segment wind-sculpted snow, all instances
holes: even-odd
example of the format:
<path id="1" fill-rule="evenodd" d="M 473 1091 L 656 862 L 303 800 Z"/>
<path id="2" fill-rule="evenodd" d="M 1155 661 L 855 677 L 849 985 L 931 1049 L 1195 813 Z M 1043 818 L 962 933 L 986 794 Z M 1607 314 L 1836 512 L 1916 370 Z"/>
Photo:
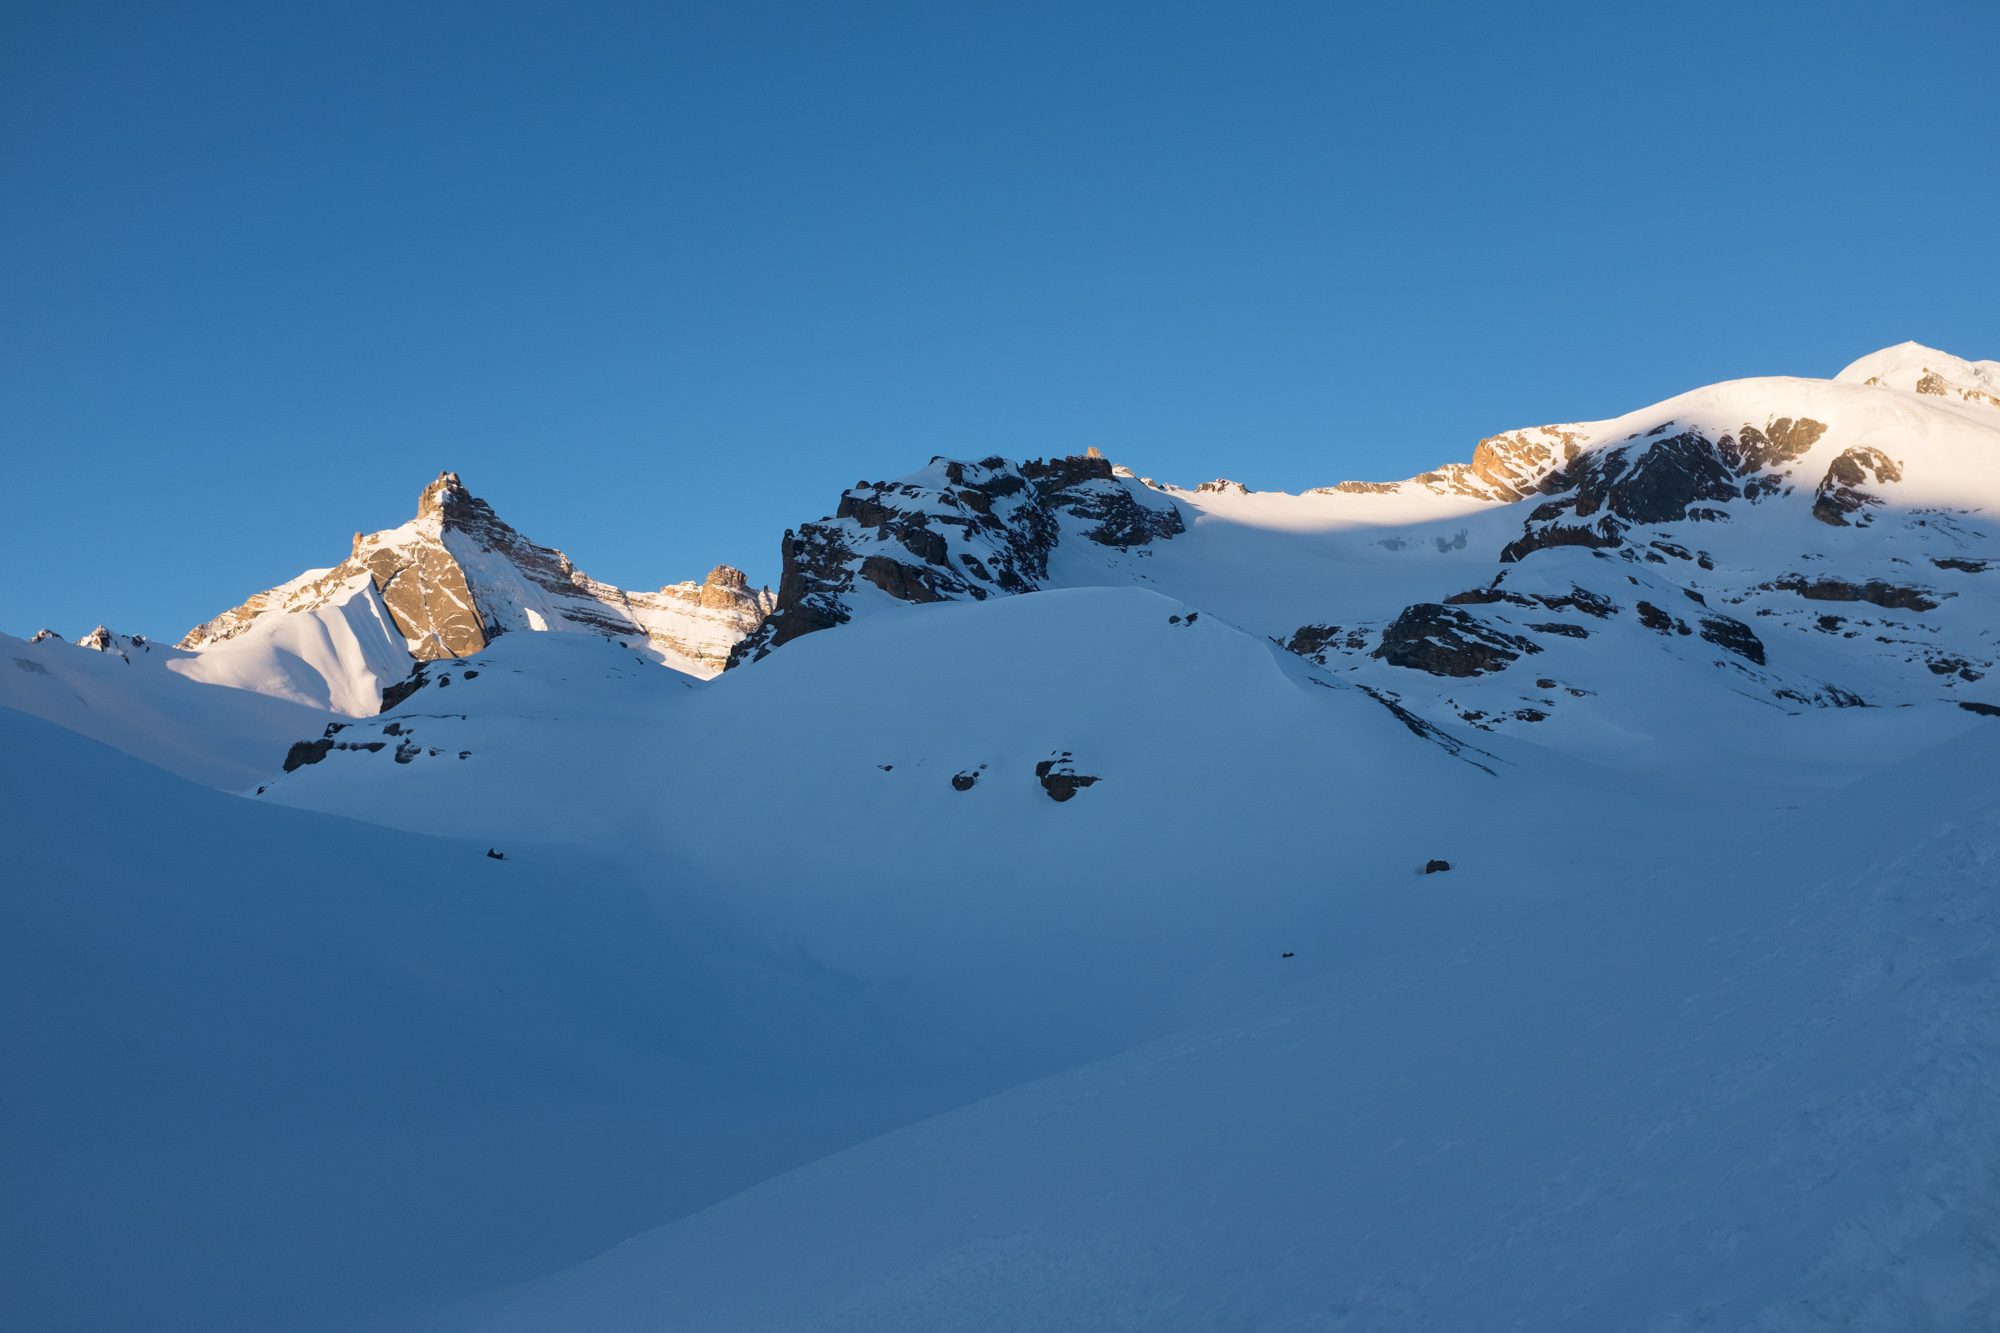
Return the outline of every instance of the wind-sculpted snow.
<path id="1" fill-rule="evenodd" d="M 26 642 L 0 633 L 0 706 L 46 720 L 204 785 L 243 792 L 269 776 L 297 736 L 313 733 L 333 719 L 326 710 L 241 689 L 222 688 L 187 675 L 192 656 L 140 637 L 111 633 L 101 627 L 77 646 L 47 634 Z"/>
<path id="2" fill-rule="evenodd" d="M 256 618 L 226 638 L 204 644 L 176 662 L 174 669 L 190 678 L 290 700 L 352 716 L 371 715 L 378 707 L 382 691 L 406 675 L 412 664 L 401 632 L 379 590 L 364 571 L 338 579 L 331 573 L 318 582 L 320 600 Z"/>

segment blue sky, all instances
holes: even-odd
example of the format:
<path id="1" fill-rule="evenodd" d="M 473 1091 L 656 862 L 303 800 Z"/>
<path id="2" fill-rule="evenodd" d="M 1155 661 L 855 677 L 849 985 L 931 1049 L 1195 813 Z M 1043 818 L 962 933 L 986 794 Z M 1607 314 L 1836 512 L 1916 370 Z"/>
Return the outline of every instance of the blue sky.
<path id="1" fill-rule="evenodd" d="M 1036 455 L 1096 445 L 1148 475 L 1287 488 L 1410 474 L 1504 427 L 1615 414 L 1707 381 L 1759 373 L 1827 374 L 1872 348 L 1913 337 L 1973 357 L 2000 356 L 1992 11 L 1982 6 L 1800 6 L 882 5 L 101 5 L 15 0 L 0 18 L 0 519 L 0 629 L 171 633 L 303 568 L 340 560 L 353 532 L 401 522 L 427 479 L 449 466 L 518 527 L 607 581 L 651 587 L 730 561 L 774 583 L 781 530 L 829 511 L 843 485 L 914 470 L 935 453 Z"/>

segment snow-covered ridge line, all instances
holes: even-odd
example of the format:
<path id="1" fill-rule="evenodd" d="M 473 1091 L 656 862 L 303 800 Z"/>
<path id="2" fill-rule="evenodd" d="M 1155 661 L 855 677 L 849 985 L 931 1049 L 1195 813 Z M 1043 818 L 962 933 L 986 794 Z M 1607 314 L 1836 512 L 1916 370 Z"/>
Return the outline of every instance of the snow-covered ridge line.
<path id="1" fill-rule="evenodd" d="M 912 476 L 848 489 L 831 516 L 788 533 L 777 612 L 738 651 L 739 665 L 799 637 L 896 606 L 1096 586 L 1145 586 L 1285 645 L 1430 719 L 1512 731 L 1609 759 L 1662 732 L 1655 714 L 1726 715 L 1750 700 L 1781 711 L 1944 702 L 1975 712 L 1999 706 L 2000 531 L 2000 415 L 1977 399 L 1993 368 L 1911 345 L 1864 358 L 1834 380 L 1763 376 L 1706 386 L 1608 420 L 1518 430 L 1482 441 L 1473 461 L 1402 483 L 1339 486 L 1295 495 L 1216 480 L 1190 490 L 1149 481 L 1096 455 L 1034 462 L 938 460 Z"/>
<path id="2" fill-rule="evenodd" d="M 1677 406 L 1722 391 L 1782 384 L 1803 385 L 1830 382 L 1794 377 L 1757 377 L 1706 386 L 1612 419 L 1533 426 L 1506 431 L 1478 440 L 1468 462 L 1448 462 L 1400 481 L 1348 480 L 1299 492 L 1258 492 L 1224 476 L 1189 488 L 1144 477 L 1145 485 L 1175 495 L 1393 495 L 1417 491 L 1507 503 L 1537 493 L 1543 480 L 1586 450 L 1638 439 L 1672 418 Z M 1830 383 L 1895 391 L 2000 410 L 2000 361 L 1971 361 L 1913 342 L 1907 342 L 1861 357 L 1834 376 Z"/>

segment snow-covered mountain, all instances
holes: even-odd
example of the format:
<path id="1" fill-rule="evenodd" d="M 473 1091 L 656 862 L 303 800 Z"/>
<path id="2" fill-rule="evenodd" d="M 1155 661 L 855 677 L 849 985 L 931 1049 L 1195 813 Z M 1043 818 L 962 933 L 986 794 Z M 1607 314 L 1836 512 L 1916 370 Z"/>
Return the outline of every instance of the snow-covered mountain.
<path id="1" fill-rule="evenodd" d="M 0 1108 L 8 1209 L 0 1281 L 25 1328 L 1608 1328 L 1985 1327 L 2000 1317 L 1991 967 L 2000 669 L 2000 367 L 1905 344 L 1825 379 L 1750 379 L 1705 387 L 1616 419 L 1511 430 L 1418 477 L 1285 494 L 1153 483 L 1100 457 L 952 460 L 846 492 L 830 516 L 787 532 L 775 598 L 730 572 L 645 595 L 599 585 L 508 527 L 446 473 L 413 520 L 165 645 L 113 633 L 0 641 L 10 886 L 0 903 L 0 1051 L 27 1091 Z"/>
<path id="2" fill-rule="evenodd" d="M 1909 341 L 1875 352 L 1851 364 L 1836 377 L 1839 382 L 1892 387 L 1922 394 L 2000 409 L 2000 362 L 1989 360 L 1973 362 Z"/>
<path id="3" fill-rule="evenodd" d="M 901 602 L 986 598 L 1059 587 L 1135 585 L 1159 590 L 1406 702 L 1424 715 L 1484 730 L 1532 731 L 1540 742 L 1600 759 L 1640 761 L 1687 738 L 1687 719 L 1753 710 L 1949 704 L 1981 712 L 2000 702 L 2000 404 L 1983 397 L 1997 370 L 1907 343 L 1861 360 L 1831 381 L 1753 378 L 1700 389 L 1613 420 L 1518 429 L 1480 442 L 1471 459 L 1395 483 L 1345 483 L 1301 494 L 1257 493 L 1223 480 L 1189 490 L 1143 480 L 1099 458 L 934 463 L 916 475 L 849 489 L 832 515 L 787 534 L 777 609 L 739 648 L 739 662 Z"/>
<path id="4" fill-rule="evenodd" d="M 756 627 L 773 603 L 768 591 L 752 590 L 740 570 L 718 565 L 702 583 L 681 582 L 651 592 L 622 590 L 578 572 L 560 551 L 529 541 L 465 488 L 456 473 L 445 472 L 422 491 L 414 518 L 394 529 L 355 536 L 349 557 L 329 569 L 311 570 L 251 598 L 187 633 L 178 647 L 199 655 L 186 671 L 199 679 L 280 695 L 358 716 L 377 712 L 382 690 L 408 676 L 411 663 L 466 656 L 508 632 L 581 632 L 642 645 L 656 660 L 681 672 L 705 678 L 721 670 L 736 642 Z"/>

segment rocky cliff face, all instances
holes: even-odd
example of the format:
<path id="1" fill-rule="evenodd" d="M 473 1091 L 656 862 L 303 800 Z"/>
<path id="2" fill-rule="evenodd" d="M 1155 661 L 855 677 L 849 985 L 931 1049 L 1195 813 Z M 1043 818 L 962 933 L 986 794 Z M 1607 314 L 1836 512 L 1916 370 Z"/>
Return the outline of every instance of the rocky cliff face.
<path id="1" fill-rule="evenodd" d="M 236 638 L 267 617 L 313 611 L 350 592 L 357 576 L 366 575 L 417 661 L 462 657 L 479 651 L 498 634 L 521 631 L 571 631 L 647 642 L 668 664 L 701 676 L 719 672 L 735 642 L 757 625 L 775 604 L 769 590 L 752 590 L 741 572 L 719 565 L 704 582 L 669 585 L 655 592 L 630 592 L 592 579 L 574 567 L 561 551 L 534 543 L 500 519 L 488 504 L 469 492 L 455 473 L 444 472 L 421 493 L 415 518 L 399 527 L 356 536 L 347 558 L 332 569 L 312 571 L 244 602 L 185 635 L 180 646 L 195 651 Z"/>
<path id="2" fill-rule="evenodd" d="M 921 603 L 1033 592 L 1048 582 L 1050 556 L 1064 541 L 1127 550 L 1173 538 L 1185 529 L 1175 501 L 1117 471 L 1099 454 L 1020 462 L 994 457 L 971 463 L 935 458 L 926 470 L 895 481 L 861 482 L 843 494 L 833 516 L 786 532 L 782 545 L 783 573 L 774 608 L 765 623 L 736 647 L 731 665 L 754 660 L 798 636 L 845 622 L 871 600 Z"/>

